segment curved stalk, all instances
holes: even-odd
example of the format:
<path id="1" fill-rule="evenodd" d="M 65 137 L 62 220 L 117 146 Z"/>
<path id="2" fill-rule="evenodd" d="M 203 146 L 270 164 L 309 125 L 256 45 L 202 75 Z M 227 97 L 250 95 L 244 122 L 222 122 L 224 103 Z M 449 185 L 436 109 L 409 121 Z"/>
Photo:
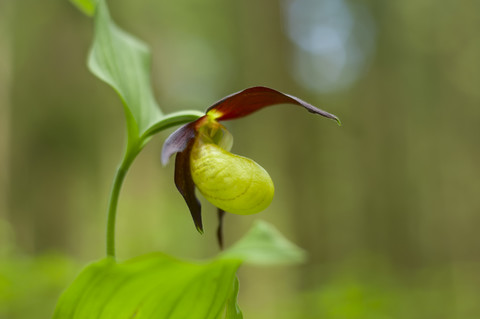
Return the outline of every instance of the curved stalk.
<path id="1" fill-rule="evenodd" d="M 107 227 L 106 236 L 106 249 L 107 257 L 115 258 L 115 230 L 117 207 L 120 193 L 123 182 L 127 172 L 135 158 L 151 138 L 155 134 L 175 125 L 180 125 L 197 119 L 204 115 L 201 112 L 192 110 L 178 112 L 163 116 L 161 120 L 154 124 L 140 137 L 134 136 L 128 136 L 126 151 L 125 155 L 116 172 L 114 178 L 109 200 L 108 207 Z"/>
<path id="2" fill-rule="evenodd" d="M 115 231 L 117 207 L 119 198 L 120 191 L 125 177 L 138 151 L 132 156 L 127 150 L 127 153 L 122 161 L 115 174 L 111 191 L 109 200 L 108 209 L 107 225 L 106 238 L 106 252 L 108 257 L 115 258 Z"/>

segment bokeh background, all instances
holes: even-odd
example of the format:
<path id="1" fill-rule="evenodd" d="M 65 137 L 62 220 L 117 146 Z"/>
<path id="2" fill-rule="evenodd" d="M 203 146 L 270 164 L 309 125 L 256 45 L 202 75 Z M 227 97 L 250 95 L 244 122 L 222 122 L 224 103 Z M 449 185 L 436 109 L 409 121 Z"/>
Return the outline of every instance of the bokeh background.
<path id="1" fill-rule="evenodd" d="M 108 2 L 117 24 L 149 43 L 153 53 L 152 75 L 156 96 L 165 113 L 188 108 L 202 110 L 223 96 L 250 86 L 263 85 L 293 94 L 341 117 L 343 127 L 292 106 L 273 107 L 227 125 L 235 137 L 234 152 L 254 159 L 268 170 L 276 184 L 276 196 L 271 206 L 261 214 L 247 217 L 228 215 L 226 219 L 226 242 L 232 243 L 248 230 L 254 219 L 266 219 L 310 254 L 304 265 L 272 268 L 245 267 L 240 271 L 241 287 L 240 303 L 246 318 L 392 319 L 397 318 L 480 319 L 480 37 L 480 2 L 472 0 L 453 1 L 415 0 L 253 0 L 231 1 L 211 0 L 139 1 L 118 0 Z M 84 64 L 92 37 L 92 22 L 67 1 L 0 0 L 0 319 L 49 318 L 59 295 L 86 263 L 103 257 L 107 199 L 115 168 L 122 154 L 125 129 L 121 103 L 113 90 L 90 74 Z M 163 169 L 158 159 L 167 131 L 156 137 L 137 159 L 128 175 L 119 204 L 118 225 L 118 249 L 121 260 L 157 249 L 187 259 L 204 259 L 217 253 L 215 238 L 216 217 L 214 208 L 204 201 L 206 235 L 197 235 L 186 207 L 173 185 L 173 164 Z"/>

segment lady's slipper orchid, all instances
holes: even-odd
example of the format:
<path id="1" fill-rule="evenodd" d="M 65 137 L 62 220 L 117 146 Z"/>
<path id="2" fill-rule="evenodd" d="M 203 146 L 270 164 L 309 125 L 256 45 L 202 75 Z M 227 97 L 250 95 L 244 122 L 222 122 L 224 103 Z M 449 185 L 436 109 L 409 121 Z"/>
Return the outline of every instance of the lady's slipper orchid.
<path id="1" fill-rule="evenodd" d="M 177 152 L 175 166 L 175 184 L 187 203 L 198 231 L 203 233 L 201 206 L 195 195 L 195 187 L 209 201 L 219 209 L 220 222 L 219 239 L 221 244 L 221 222 L 224 212 L 244 215 L 257 213 L 265 209 L 273 199 L 274 189 L 272 180 L 266 171 L 253 160 L 230 153 L 233 142 L 232 136 L 219 121 L 231 120 L 245 116 L 267 106 L 279 104 L 292 104 L 304 107 L 308 111 L 340 122 L 336 116 L 313 106 L 297 98 L 266 87 L 252 87 L 224 98 L 208 108 L 204 116 L 179 128 L 168 137 L 163 147 L 162 154 L 162 162 L 165 166 L 171 156 Z"/>

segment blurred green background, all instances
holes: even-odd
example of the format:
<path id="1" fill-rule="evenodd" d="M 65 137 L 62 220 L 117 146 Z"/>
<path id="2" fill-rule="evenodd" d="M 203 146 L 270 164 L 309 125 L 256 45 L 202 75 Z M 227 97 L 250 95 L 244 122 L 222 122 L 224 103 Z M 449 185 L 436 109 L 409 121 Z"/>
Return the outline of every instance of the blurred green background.
<path id="1" fill-rule="evenodd" d="M 268 220 L 310 254 L 308 262 L 298 267 L 242 268 L 240 302 L 246 318 L 391 319 L 395 318 L 480 319 L 480 85 L 480 2 L 472 0 L 453 1 L 413 0 L 258 0 L 224 1 L 216 0 L 136 1 L 118 0 L 109 2 L 113 17 L 121 27 L 149 43 L 153 53 L 152 75 L 156 97 L 166 113 L 188 108 L 202 110 L 224 96 L 249 86 L 265 85 L 299 97 L 342 118 L 343 127 L 292 106 L 273 107 L 227 125 L 235 137 L 234 152 L 254 159 L 269 171 L 277 188 L 273 204 L 259 216 L 226 216 L 226 240 L 229 245 L 247 231 L 254 219 Z M 122 152 L 125 127 L 121 103 L 113 90 L 90 74 L 84 64 L 92 37 L 92 22 L 67 1 L 0 0 L 0 319 L 49 318 L 59 295 L 86 263 L 103 257 L 107 200 L 111 180 Z M 119 204 L 117 244 L 121 260 L 158 249 L 183 258 L 205 258 L 216 253 L 214 208 L 204 201 L 205 236 L 197 235 L 185 204 L 173 185 L 173 164 L 163 169 L 158 158 L 167 131 L 156 137 L 135 162 L 126 181 Z"/>

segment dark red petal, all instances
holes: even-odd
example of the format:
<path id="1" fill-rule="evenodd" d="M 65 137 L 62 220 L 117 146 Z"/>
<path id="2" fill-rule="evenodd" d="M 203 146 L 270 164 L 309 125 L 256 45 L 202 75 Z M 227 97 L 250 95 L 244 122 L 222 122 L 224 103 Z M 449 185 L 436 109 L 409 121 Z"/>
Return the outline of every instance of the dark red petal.
<path id="1" fill-rule="evenodd" d="M 223 235 L 223 222 L 225 214 L 225 213 L 226 212 L 219 208 L 217 208 L 218 221 L 217 236 L 217 240 L 220 248 L 222 251 L 224 246 Z"/>
<path id="2" fill-rule="evenodd" d="M 194 140 L 191 140 L 186 146 L 183 151 L 177 153 L 175 163 L 175 174 L 174 178 L 176 186 L 179 191 L 183 197 L 189 208 L 192 217 L 196 227 L 199 232 L 203 234 L 203 229 L 201 211 L 201 205 L 195 195 L 195 185 L 191 175 L 190 166 L 190 155 Z"/>
<path id="3" fill-rule="evenodd" d="M 182 152 L 186 148 L 188 144 L 196 135 L 195 126 L 198 120 L 184 125 L 172 133 L 166 140 L 163 146 L 162 151 L 161 159 L 162 165 L 166 165 L 168 162 L 170 157 L 174 154 L 178 152 Z"/>
<path id="4" fill-rule="evenodd" d="M 252 87 L 228 96 L 219 101 L 207 109 L 207 113 L 212 110 L 211 114 L 218 121 L 234 119 L 248 115 L 262 108 L 273 105 L 280 104 L 295 104 L 303 107 L 312 113 L 318 114 L 331 119 L 336 120 L 339 125 L 340 121 L 336 116 L 318 108 L 296 97 L 265 87 Z"/>

